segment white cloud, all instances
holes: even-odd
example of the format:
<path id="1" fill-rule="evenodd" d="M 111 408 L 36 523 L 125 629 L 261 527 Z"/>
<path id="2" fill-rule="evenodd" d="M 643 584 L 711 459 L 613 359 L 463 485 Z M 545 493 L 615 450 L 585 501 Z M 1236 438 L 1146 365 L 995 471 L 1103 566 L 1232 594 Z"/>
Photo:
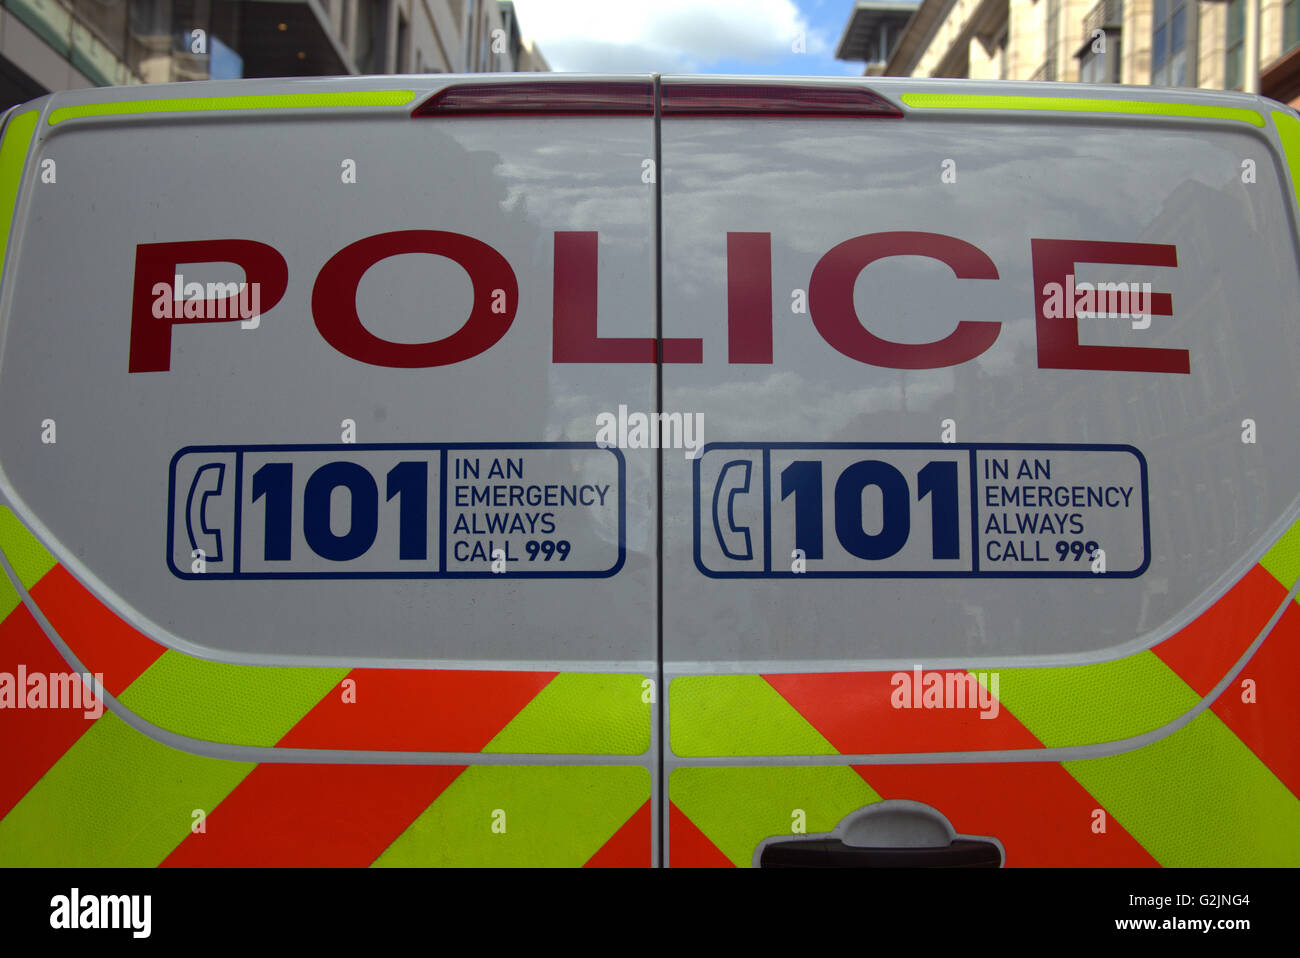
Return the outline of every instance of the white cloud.
<path id="1" fill-rule="evenodd" d="M 536 42 L 554 69 L 564 71 L 693 73 L 712 63 L 728 59 L 772 63 L 790 54 L 795 36 L 804 33 L 809 54 L 818 55 L 829 50 L 829 41 L 810 26 L 792 0 L 713 0 L 705 4 L 695 0 L 514 0 L 524 35 Z"/>

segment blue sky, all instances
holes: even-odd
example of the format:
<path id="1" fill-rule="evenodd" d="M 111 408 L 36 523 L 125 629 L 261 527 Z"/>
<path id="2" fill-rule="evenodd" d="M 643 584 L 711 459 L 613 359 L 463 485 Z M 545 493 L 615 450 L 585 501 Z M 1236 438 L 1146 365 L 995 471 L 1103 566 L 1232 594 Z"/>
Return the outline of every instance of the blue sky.
<path id="1" fill-rule="evenodd" d="M 535 41 L 555 70 L 585 72 L 644 72 L 712 74 L 861 75 L 864 64 L 837 61 L 833 54 L 856 0 L 513 0 L 525 36 Z M 793 53 L 792 46 L 800 33 L 804 36 L 806 53 Z"/>

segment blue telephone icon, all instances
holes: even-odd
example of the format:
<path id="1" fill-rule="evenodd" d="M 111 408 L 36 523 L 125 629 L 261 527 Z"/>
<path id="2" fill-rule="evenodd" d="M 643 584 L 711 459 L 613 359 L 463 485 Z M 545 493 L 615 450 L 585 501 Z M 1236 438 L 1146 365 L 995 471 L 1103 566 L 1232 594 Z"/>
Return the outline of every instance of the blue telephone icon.
<path id="1" fill-rule="evenodd" d="M 207 515 L 209 498 L 221 495 L 225 471 L 225 463 L 215 462 L 203 465 L 196 472 L 189 491 L 186 506 L 186 529 L 192 550 L 203 550 L 207 561 L 218 563 L 222 561 L 222 538 L 219 530 L 209 525 Z M 205 540 L 201 543 L 200 536 Z"/>
<path id="2" fill-rule="evenodd" d="M 736 524 L 734 512 L 735 496 L 750 492 L 751 469 L 752 463 L 747 460 L 734 460 L 724 465 L 719 475 L 713 498 L 713 524 L 723 554 L 729 559 L 745 561 L 754 559 L 749 527 Z M 726 490 L 725 520 L 726 528 L 724 532 L 722 520 L 722 497 Z"/>

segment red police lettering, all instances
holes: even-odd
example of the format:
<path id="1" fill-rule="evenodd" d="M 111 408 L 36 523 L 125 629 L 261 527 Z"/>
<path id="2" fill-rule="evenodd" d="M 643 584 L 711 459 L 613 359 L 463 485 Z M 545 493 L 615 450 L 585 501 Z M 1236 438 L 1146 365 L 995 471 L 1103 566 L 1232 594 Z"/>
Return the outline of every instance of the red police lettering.
<path id="1" fill-rule="evenodd" d="M 518 307 L 518 280 L 505 258 L 488 244 L 463 234 L 432 230 L 401 230 L 369 236 L 342 249 L 323 265 L 313 289 L 311 307 L 316 327 L 328 343 L 347 356 L 364 363 L 391 368 L 419 368 L 451 365 L 477 356 L 498 342 L 510 328 Z M 421 253 L 443 256 L 460 265 L 470 277 L 473 287 L 473 307 L 463 327 L 443 339 L 416 344 L 398 343 L 382 339 L 365 328 L 356 310 L 356 294 L 362 276 L 376 263 L 390 256 Z M 505 313 L 492 312 L 494 292 L 503 290 Z"/>
<path id="2" fill-rule="evenodd" d="M 660 359 L 656 340 L 651 337 L 600 337 L 598 333 L 597 300 L 598 274 L 598 233 L 594 231 L 556 231 L 554 246 L 553 333 L 553 363 L 654 363 Z M 662 341 L 662 361 L 666 363 L 702 363 L 702 343 L 701 339 L 667 338 Z"/>
<path id="3" fill-rule="evenodd" d="M 862 326 L 853 305 L 853 292 L 858 275 L 867 265 L 881 258 L 904 255 L 923 256 L 939 260 L 949 266 L 959 279 L 999 279 L 995 263 L 973 244 L 943 234 L 899 231 L 862 235 L 838 244 L 822 257 L 814 269 L 809 288 L 809 312 L 815 326 L 829 345 L 848 357 L 873 366 L 901 369 L 932 369 L 962 364 L 981 354 L 993 344 L 1000 332 L 1000 322 L 959 320 L 951 334 L 938 341 L 921 344 L 901 344 L 878 337 Z"/>
<path id="4" fill-rule="evenodd" d="M 1045 314 L 1049 283 L 1063 287 L 1079 262 L 1086 263 L 1177 267 L 1177 253 L 1174 245 L 1043 239 L 1031 239 L 1036 315 L 1038 362 L 1040 368 L 1088 370 L 1110 370 L 1189 374 L 1190 368 L 1189 351 L 1179 349 L 1148 347 L 1123 347 L 1079 344 L 1078 323 L 1072 312 L 1064 316 L 1048 318 Z M 1166 293 L 1152 293 L 1149 307 L 1151 315 L 1172 316 L 1172 297 Z"/>
<path id="5" fill-rule="evenodd" d="M 733 364 L 771 364 L 773 360 L 771 233 L 728 232 L 727 237 L 728 360 Z"/>
<path id="6" fill-rule="evenodd" d="M 506 259 L 488 244 L 463 234 L 432 230 L 404 230 L 373 235 L 344 247 L 324 264 L 313 287 L 310 309 L 322 337 L 342 354 L 369 365 L 407 369 L 451 365 L 479 355 L 500 341 L 515 320 L 519 296 L 517 279 Z M 895 256 L 923 256 L 944 262 L 960 279 L 999 279 L 996 264 L 979 248 L 955 237 L 928 232 L 892 231 L 857 236 L 833 247 L 816 264 L 809 285 L 809 312 L 814 326 L 828 344 L 847 357 L 872 366 L 899 369 L 937 369 L 966 363 L 988 350 L 1000 334 L 1000 322 L 959 320 L 949 335 L 930 343 L 899 343 L 879 337 L 864 327 L 854 308 L 853 289 L 862 270 L 877 260 Z M 130 341 L 130 372 L 169 370 L 172 326 L 179 323 L 223 322 L 241 319 L 234 295 L 164 317 L 155 313 L 155 286 L 171 283 L 180 264 L 226 262 L 242 267 L 249 283 L 260 283 L 262 313 L 281 300 L 287 285 L 287 263 L 273 247 L 248 239 L 138 245 Z M 1182 349 L 1080 345 L 1075 317 L 1047 318 L 1048 289 L 1072 276 L 1076 262 L 1177 267 L 1176 247 L 1170 245 L 1031 239 L 1039 368 L 1189 373 L 1189 352 Z M 364 274 L 382 259 L 411 252 L 443 256 L 462 266 L 472 281 L 474 298 L 470 316 L 459 330 L 444 339 L 414 344 L 392 342 L 372 334 L 356 312 L 357 289 Z M 700 338 L 602 337 L 597 330 L 598 232 L 557 230 L 554 238 L 553 363 L 701 363 L 703 348 Z M 734 232 L 726 234 L 728 362 L 735 364 L 773 363 L 771 233 Z M 1172 316 L 1172 298 L 1165 292 L 1150 295 L 1150 314 Z"/>
<path id="7" fill-rule="evenodd" d="M 129 350 L 129 372 L 169 371 L 172 327 L 179 324 L 237 321 L 241 319 L 237 293 L 217 300 L 206 299 L 186 310 L 175 309 L 170 316 L 155 317 L 155 285 L 172 286 L 178 266 L 183 264 L 230 263 L 243 269 L 247 284 L 259 283 L 260 311 L 266 313 L 281 299 L 287 287 L 288 269 L 284 259 L 274 248 L 264 243 L 241 239 L 141 244 L 137 246 Z"/>

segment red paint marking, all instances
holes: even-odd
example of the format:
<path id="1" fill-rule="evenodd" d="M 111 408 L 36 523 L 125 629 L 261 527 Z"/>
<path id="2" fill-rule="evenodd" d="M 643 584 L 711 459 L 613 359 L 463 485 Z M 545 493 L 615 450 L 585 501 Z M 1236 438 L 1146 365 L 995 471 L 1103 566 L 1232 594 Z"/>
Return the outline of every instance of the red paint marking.
<path id="1" fill-rule="evenodd" d="M 463 770 L 464 766 L 263 764 L 255 768 L 208 816 L 206 833 L 189 834 L 161 864 L 168 866 L 240 867 L 368 867 L 420 815 Z"/>
<path id="2" fill-rule="evenodd" d="M 91 673 L 103 673 L 104 685 L 111 694 L 118 695 L 165 651 L 163 646 L 149 639 L 121 619 L 82 585 L 64 568 L 57 565 L 30 590 L 31 596 L 58 634 Z"/>
<path id="3" fill-rule="evenodd" d="M 3 744 L 3 759 L 0 763 L 0 818 L 4 817 L 96 720 L 85 716 L 86 708 L 16 708 L 17 700 L 0 709 L 0 740 Z M 12 674 L 16 686 L 20 664 L 28 674 L 67 674 L 70 668 L 26 607 L 20 604 L 0 624 L 0 671 Z M 14 695 L 26 697 L 27 688 L 14 687 Z M 82 686 L 82 703 L 87 703 L 86 687 Z"/>
<path id="4" fill-rule="evenodd" d="M 670 802 L 669 817 L 670 866 L 693 868 L 730 868 L 735 866 L 712 842 L 674 803 Z"/>
<path id="5" fill-rule="evenodd" d="M 355 680 L 356 702 L 345 702 L 341 685 L 335 687 L 279 741 L 279 746 L 306 748 L 344 748 L 425 751 L 478 752 L 559 673 L 542 672 L 379 669 L 353 669 L 344 680 Z"/>
<path id="6" fill-rule="evenodd" d="M 593 868 L 624 868 L 649 867 L 651 863 L 651 812 L 650 803 L 648 799 L 583 866 Z"/>
<path id="7" fill-rule="evenodd" d="M 981 718 L 980 708 L 894 708 L 890 701 L 898 687 L 891 683 L 892 672 L 840 673 L 764 675 L 765 679 L 842 754 L 880 754 L 906 752 L 969 751 L 1042 747 L 1040 742 L 1003 706 L 993 719 Z M 956 672 L 959 678 L 970 673 Z M 940 672 L 947 682 L 948 672 Z"/>
<path id="8" fill-rule="evenodd" d="M 1177 633 L 1153 648 L 1153 652 L 1176 672 L 1201 696 L 1206 695 L 1232 667 L 1262 630 L 1289 592 L 1264 569 L 1256 565 L 1231 589 L 1200 616 Z"/>
<path id="9" fill-rule="evenodd" d="M 1058 762 L 1018 762 L 1008 763 L 925 765 L 877 765 L 854 768 L 885 799 L 908 799 L 928 804 L 945 815 L 958 833 L 992 837 L 1003 842 L 1007 867 L 1151 867 L 1159 865 L 1114 817 L 1107 815 L 1105 834 L 1093 834 L 1093 811 L 1101 806 Z"/>

